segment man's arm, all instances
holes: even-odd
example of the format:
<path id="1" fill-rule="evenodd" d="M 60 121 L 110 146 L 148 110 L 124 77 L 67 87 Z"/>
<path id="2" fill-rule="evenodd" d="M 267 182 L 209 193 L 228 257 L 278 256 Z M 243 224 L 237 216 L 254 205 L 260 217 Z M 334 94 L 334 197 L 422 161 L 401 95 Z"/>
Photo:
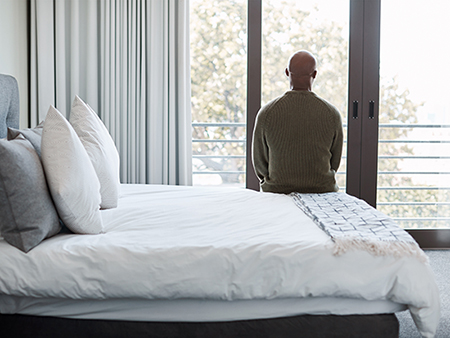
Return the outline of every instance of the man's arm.
<path id="1" fill-rule="evenodd" d="M 260 181 L 260 184 L 263 183 L 265 178 L 268 177 L 269 171 L 268 173 L 269 158 L 268 149 L 265 138 L 264 133 L 263 115 L 259 113 L 256 118 L 255 125 L 253 133 L 252 150 L 252 156 L 253 166 L 256 174 Z"/>
<path id="2" fill-rule="evenodd" d="M 340 165 L 343 147 L 343 131 L 341 118 L 339 112 L 336 125 L 336 132 L 334 140 L 331 148 L 331 152 L 332 156 L 330 161 L 331 167 L 332 170 L 337 171 Z"/>

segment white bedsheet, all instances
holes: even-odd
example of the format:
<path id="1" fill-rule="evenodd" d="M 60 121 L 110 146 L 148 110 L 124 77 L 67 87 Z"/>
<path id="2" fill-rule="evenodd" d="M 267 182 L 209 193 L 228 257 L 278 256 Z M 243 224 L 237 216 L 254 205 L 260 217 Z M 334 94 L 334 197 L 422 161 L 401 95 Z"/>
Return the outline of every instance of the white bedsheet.
<path id="1" fill-rule="evenodd" d="M 45 241 L 26 255 L 0 239 L 0 294 L 39 298 L 49 297 L 75 299 L 181 299 L 236 300 L 311 297 L 345 297 L 369 300 L 388 300 L 408 306 L 420 332 L 425 337 L 433 337 L 440 317 L 440 308 L 438 290 L 430 267 L 414 258 L 375 257 L 364 251 L 352 251 L 337 257 L 332 254 L 331 241 L 286 195 L 254 192 L 246 189 L 145 185 L 122 185 L 118 208 L 102 211 L 106 233 L 101 235 L 58 235 Z"/>

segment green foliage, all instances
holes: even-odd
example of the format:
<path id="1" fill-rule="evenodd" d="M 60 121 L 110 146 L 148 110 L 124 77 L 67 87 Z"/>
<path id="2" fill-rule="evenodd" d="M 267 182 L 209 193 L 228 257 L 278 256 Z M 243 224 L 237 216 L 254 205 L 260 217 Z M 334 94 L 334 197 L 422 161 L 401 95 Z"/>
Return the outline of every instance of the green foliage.
<path id="1" fill-rule="evenodd" d="M 316 12 L 301 11 L 300 6 L 295 6 L 292 1 L 273 1 L 264 1 L 263 22 L 263 64 L 262 105 L 285 92 L 288 88 L 289 84 L 284 72 L 289 58 L 293 53 L 299 50 L 307 50 L 314 54 L 318 61 L 318 76 L 313 89 L 317 94 L 335 105 L 341 113 L 345 122 L 347 109 L 348 51 L 348 41 L 344 36 L 343 27 L 332 21 L 316 21 Z"/>
<path id="2" fill-rule="evenodd" d="M 193 2 L 191 14 L 191 67 L 192 105 L 193 121 L 227 122 L 245 122 L 245 110 L 246 76 L 246 18 L 246 7 L 243 1 L 217 1 L 209 1 Z"/>

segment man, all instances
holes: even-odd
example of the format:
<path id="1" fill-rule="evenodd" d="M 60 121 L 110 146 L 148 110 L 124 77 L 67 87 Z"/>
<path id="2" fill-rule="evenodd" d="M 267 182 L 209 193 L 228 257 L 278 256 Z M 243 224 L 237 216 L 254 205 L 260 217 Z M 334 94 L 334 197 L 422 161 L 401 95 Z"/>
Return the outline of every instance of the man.
<path id="1" fill-rule="evenodd" d="M 343 134 L 341 118 L 337 109 L 332 105 L 312 92 L 312 86 L 317 74 L 317 63 L 315 57 L 307 51 L 298 51 L 291 56 L 285 71 L 290 83 L 290 90 L 262 107 L 258 113 L 253 136 L 252 153 L 254 169 L 260 181 L 261 191 L 288 194 L 292 192 L 319 193 L 339 191 L 334 175 L 340 164 L 343 142 Z"/>

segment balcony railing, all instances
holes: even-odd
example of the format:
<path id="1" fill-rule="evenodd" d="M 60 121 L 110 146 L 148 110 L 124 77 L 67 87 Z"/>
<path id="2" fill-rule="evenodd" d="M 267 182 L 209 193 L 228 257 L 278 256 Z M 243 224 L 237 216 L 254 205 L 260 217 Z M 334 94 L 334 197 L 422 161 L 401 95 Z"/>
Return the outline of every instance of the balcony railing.
<path id="1" fill-rule="evenodd" d="M 378 171 L 379 178 L 390 176 L 395 177 L 406 177 L 413 183 L 405 186 L 378 186 L 378 194 L 401 193 L 405 200 L 378 201 L 377 205 L 381 211 L 397 209 L 409 210 L 399 217 L 391 215 L 400 224 L 408 228 L 412 225 L 416 227 L 450 227 L 450 189 L 449 185 L 450 165 L 445 165 L 450 158 L 450 147 L 448 153 L 446 148 L 450 146 L 450 125 L 446 124 L 439 125 L 433 124 L 380 124 L 380 129 L 408 129 L 412 131 L 407 139 L 380 139 L 379 144 L 392 144 L 396 146 L 404 145 L 412 148 L 416 154 L 401 156 L 397 155 L 386 156 L 381 153 L 380 160 L 399 160 L 410 165 L 403 164 L 401 171 L 382 170 Z M 439 149 L 439 145 L 443 145 L 444 149 Z M 423 216 L 417 217 L 421 212 Z M 420 179 L 421 183 L 417 183 Z"/>
<path id="2" fill-rule="evenodd" d="M 207 144 L 211 145 L 218 144 L 216 145 L 234 144 L 242 147 L 242 154 L 237 155 L 235 154 L 231 155 L 215 154 L 193 154 L 193 160 L 197 159 L 203 162 L 202 160 L 219 160 L 226 161 L 236 159 L 245 160 L 246 139 L 217 139 L 213 138 L 205 139 L 196 139 L 192 139 L 194 148 L 196 144 Z M 202 170 L 196 169 L 194 160 L 193 175 L 218 175 L 222 177 L 225 175 L 232 175 L 245 176 L 245 169 L 241 170 L 215 170 L 211 168 Z M 193 128 L 246 128 L 246 124 L 244 123 L 227 122 L 223 123 L 206 123 L 196 122 L 191 124 Z"/>
<path id="3" fill-rule="evenodd" d="M 441 224 L 450 227 L 450 179 L 448 185 L 442 186 L 435 184 L 381 186 L 377 188 L 379 194 L 388 193 L 397 194 L 401 192 L 406 196 L 412 196 L 421 192 L 435 196 L 439 193 L 449 193 L 449 199 L 436 201 L 425 200 L 421 201 L 414 200 L 378 201 L 377 205 L 382 211 L 394 208 L 447 208 L 444 215 L 449 217 L 442 217 L 438 215 L 431 217 L 407 217 L 407 215 L 393 218 L 406 227 L 410 224 L 426 223 Z M 228 145 L 242 146 L 242 154 L 225 155 L 217 153 L 211 154 L 194 154 L 192 159 L 201 161 L 211 160 L 216 161 L 245 160 L 246 139 L 219 139 L 210 138 L 206 139 L 193 139 L 193 145 L 202 144 L 215 145 L 219 148 Z M 387 178 L 390 174 L 394 177 L 421 177 L 423 181 L 427 181 L 426 177 L 430 177 L 434 175 L 450 175 L 450 162 L 447 170 L 433 167 L 433 170 L 414 170 L 414 166 L 400 170 L 379 170 L 377 174 Z M 450 144 L 450 132 L 447 139 L 420 139 L 423 137 L 403 139 L 380 139 L 378 144 L 392 144 L 397 147 L 403 144 L 410 147 L 431 145 L 434 149 L 440 144 Z M 384 161 L 394 160 L 405 161 L 435 161 L 450 160 L 450 145 L 449 152 L 440 154 L 431 153 L 414 155 L 388 155 L 380 154 L 379 160 Z M 393 128 L 430 131 L 435 130 L 450 130 L 450 125 L 420 124 L 380 124 L 378 128 Z M 201 170 L 194 167 L 193 172 L 194 177 L 217 175 L 238 175 L 245 176 L 245 167 L 240 170 L 215 170 L 204 165 Z M 246 123 L 196 123 L 192 123 L 193 128 L 231 128 L 235 127 L 246 128 Z M 337 172 L 338 176 L 346 175 L 345 169 Z M 343 161 L 345 167 L 346 156 L 343 156 Z M 345 191 L 345 187 L 341 187 L 341 191 Z"/>

